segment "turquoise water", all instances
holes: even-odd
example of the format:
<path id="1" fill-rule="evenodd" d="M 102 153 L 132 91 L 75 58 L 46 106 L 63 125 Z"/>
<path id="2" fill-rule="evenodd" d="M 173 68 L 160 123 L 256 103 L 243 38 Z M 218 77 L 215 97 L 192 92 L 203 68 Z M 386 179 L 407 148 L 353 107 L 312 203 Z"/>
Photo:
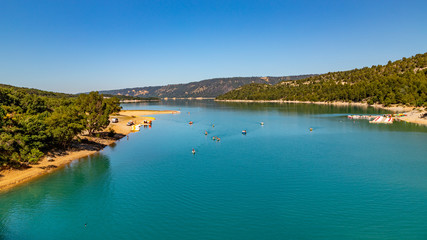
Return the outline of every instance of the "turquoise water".
<path id="1" fill-rule="evenodd" d="M 65 168 L 0 195 L 0 239 L 427 239 L 427 128 L 405 123 L 396 123 L 392 125 L 373 125 L 364 120 L 354 121 L 346 119 L 347 113 L 381 113 L 381 110 L 300 104 L 243 104 L 215 103 L 211 101 L 167 101 L 161 103 L 124 105 L 124 109 L 163 109 L 180 110 L 181 114 L 157 115 L 153 127 L 131 134 L 129 140 L 123 139 L 95 155 L 75 161 Z M 212 136 L 220 136 L 221 142 L 212 141 Z M 248 130 L 246 137 L 240 133 L 244 129 Z M 188 125 L 189 120 L 194 122 L 193 126 Z M 198 152 L 191 154 L 192 147 Z"/>

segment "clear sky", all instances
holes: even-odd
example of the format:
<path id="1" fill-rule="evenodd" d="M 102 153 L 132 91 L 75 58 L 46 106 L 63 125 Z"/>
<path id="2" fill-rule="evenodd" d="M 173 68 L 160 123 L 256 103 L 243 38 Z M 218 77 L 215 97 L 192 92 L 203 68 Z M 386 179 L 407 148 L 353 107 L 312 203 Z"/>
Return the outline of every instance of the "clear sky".
<path id="1" fill-rule="evenodd" d="M 421 53 L 427 52 L 427 1 L 396 1 L 364 0 L 310 1 L 224 0 L 178 0 L 174 1 L 152 0 L 127 1 L 89 0 L 50 1 L 36 0 L 0 0 L 0 83 L 71 93 L 131 87 L 163 85 L 173 83 L 184 83 L 219 77 L 250 76 L 281 76 L 346 70 L 380 64 Z"/>

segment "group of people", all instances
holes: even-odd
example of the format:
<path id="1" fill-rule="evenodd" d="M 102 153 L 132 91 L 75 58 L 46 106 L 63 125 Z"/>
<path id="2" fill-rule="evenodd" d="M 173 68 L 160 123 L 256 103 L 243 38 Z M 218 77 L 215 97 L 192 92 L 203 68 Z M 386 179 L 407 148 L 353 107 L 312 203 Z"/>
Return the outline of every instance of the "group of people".
<path id="1" fill-rule="evenodd" d="M 219 142 L 222 139 L 218 138 L 220 137 L 214 136 L 213 135 L 212 140 L 215 141 Z M 245 130 L 243 130 L 242 133 L 244 135 L 246 135 L 247 131 Z M 196 152 L 194 148 L 192 150 L 193 155 L 194 154 L 196 153 Z M 203 133 L 206 135 L 208 135 L 208 132 L 206 131 Z M 188 123 L 191 125 L 194 123 L 191 121 Z M 264 125 L 263 121 L 262 123 L 261 121 L 261 125 Z M 213 129 L 214 128 L 214 124 L 212 124 Z"/>
<path id="2" fill-rule="evenodd" d="M 214 136 L 213 135 L 212 140 L 216 141 L 214 140 L 219 141 L 220 141 L 220 138 L 216 136 Z"/>

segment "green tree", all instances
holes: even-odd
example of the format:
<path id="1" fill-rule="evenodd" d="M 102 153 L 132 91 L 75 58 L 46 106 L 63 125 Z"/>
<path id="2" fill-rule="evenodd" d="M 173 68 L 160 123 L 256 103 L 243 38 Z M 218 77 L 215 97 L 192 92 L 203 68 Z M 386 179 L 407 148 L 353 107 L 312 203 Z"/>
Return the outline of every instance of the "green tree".
<path id="1" fill-rule="evenodd" d="M 14 166 L 18 167 L 31 163 L 35 163 L 43 156 L 45 152 L 55 147 L 65 148 L 82 130 L 87 129 L 90 134 L 104 128 L 109 124 L 108 117 L 112 113 L 120 110 L 119 100 L 113 97 L 107 99 L 95 92 L 85 95 L 77 96 L 54 93 L 37 90 L 11 87 L 5 88 L 0 86 L 0 167 L 9 166 Z"/>
<path id="2" fill-rule="evenodd" d="M 115 112 L 120 110 L 119 100 L 116 98 L 107 99 L 97 92 L 92 92 L 88 94 L 82 94 L 77 98 L 76 103 L 80 112 L 83 116 L 85 120 L 85 128 L 90 136 L 96 131 L 104 130 L 109 124 L 109 115 Z"/>
<path id="3" fill-rule="evenodd" d="M 61 106 L 55 109 L 53 113 L 45 120 L 47 126 L 47 130 L 52 140 L 53 144 L 58 146 L 65 147 L 72 141 L 74 137 L 78 135 L 84 128 L 84 124 L 85 124 L 83 115 L 79 113 L 78 109 L 74 104 L 69 106 Z"/>

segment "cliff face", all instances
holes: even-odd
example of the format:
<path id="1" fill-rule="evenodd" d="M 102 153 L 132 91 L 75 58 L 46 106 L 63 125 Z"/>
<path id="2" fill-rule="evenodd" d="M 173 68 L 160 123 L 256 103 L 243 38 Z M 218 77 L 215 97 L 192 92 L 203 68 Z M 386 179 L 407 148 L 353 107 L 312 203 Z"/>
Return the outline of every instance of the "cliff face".
<path id="1" fill-rule="evenodd" d="M 121 89 L 116 90 L 100 91 L 100 93 L 107 94 L 144 97 L 162 97 L 160 98 L 169 97 L 209 97 L 213 98 L 242 86 L 246 84 L 255 83 L 275 84 L 281 81 L 290 80 L 296 80 L 309 77 L 314 75 L 299 75 L 297 76 L 273 77 L 245 77 L 223 78 L 210 79 L 197 82 L 193 82 L 186 84 L 174 84 L 163 86 L 141 87 Z"/>

